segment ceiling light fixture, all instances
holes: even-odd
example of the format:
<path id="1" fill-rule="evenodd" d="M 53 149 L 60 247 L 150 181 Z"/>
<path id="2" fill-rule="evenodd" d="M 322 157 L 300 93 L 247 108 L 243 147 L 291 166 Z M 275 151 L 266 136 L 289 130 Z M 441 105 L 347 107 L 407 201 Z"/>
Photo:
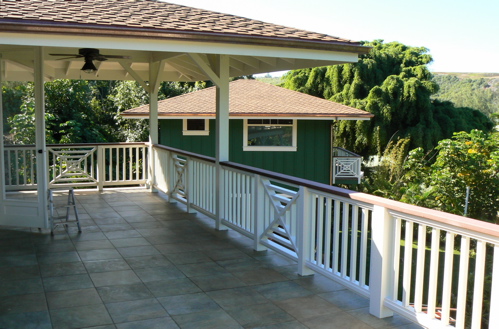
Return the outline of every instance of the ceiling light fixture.
<path id="1" fill-rule="evenodd" d="M 83 71 L 86 73 L 92 73 L 96 71 L 97 71 L 97 69 L 93 63 L 94 62 L 90 59 L 85 58 L 85 63 L 81 69 Z"/>

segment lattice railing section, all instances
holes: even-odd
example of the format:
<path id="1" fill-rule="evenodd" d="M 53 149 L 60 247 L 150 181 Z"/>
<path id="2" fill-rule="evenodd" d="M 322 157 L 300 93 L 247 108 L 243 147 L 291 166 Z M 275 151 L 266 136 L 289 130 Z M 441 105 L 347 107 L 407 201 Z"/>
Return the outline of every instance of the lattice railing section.
<path id="1" fill-rule="evenodd" d="M 173 171 L 173 183 L 174 181 L 173 188 L 169 192 L 169 196 L 180 201 L 187 202 L 187 184 L 186 186 L 187 180 L 186 178 L 187 174 L 187 160 L 175 154 L 172 155 Z"/>
<path id="2" fill-rule="evenodd" d="M 362 157 L 354 153 L 344 149 L 335 147 L 332 152 L 333 156 L 332 161 L 332 180 L 333 184 L 337 183 L 339 179 L 356 179 L 359 184 L 363 174 L 361 170 Z"/>
<path id="3" fill-rule="evenodd" d="M 97 186 L 97 147 L 66 147 L 58 148 L 54 147 L 48 149 L 49 169 L 49 186 L 66 186 L 76 184 L 80 186 Z"/>
<path id="4" fill-rule="evenodd" d="M 290 189 L 279 186 L 267 179 L 262 179 L 261 184 L 263 185 L 266 197 L 264 200 L 263 209 L 265 214 L 264 221 L 264 233 L 259 237 L 260 243 L 272 249 L 288 256 L 294 259 L 298 259 L 298 248 L 297 244 L 298 228 L 298 217 L 297 204 L 300 195 L 299 191 L 295 191 Z"/>

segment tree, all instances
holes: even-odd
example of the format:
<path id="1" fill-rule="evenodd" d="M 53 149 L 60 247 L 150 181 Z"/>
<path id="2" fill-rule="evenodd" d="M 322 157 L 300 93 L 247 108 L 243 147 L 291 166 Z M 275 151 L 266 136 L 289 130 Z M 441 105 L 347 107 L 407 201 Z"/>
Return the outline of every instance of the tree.
<path id="1" fill-rule="evenodd" d="M 376 116 L 369 121 L 340 121 L 336 127 L 336 140 L 338 145 L 354 151 L 364 156 L 382 153 L 391 139 L 410 138 L 410 148 L 423 147 L 430 150 L 439 140 L 451 137 L 453 132 L 463 130 L 468 131 L 473 128 L 489 131 L 493 124 L 480 112 L 465 108 L 453 108 L 451 103 L 434 102 L 431 97 L 438 89 L 438 85 L 434 82 L 427 66 L 432 60 L 425 47 L 411 47 L 395 42 L 385 44 L 380 39 L 363 45 L 374 47 L 369 53 L 361 56 L 358 63 L 291 71 L 285 77 L 284 87 L 303 92 L 371 112 Z M 451 129 L 447 127 L 452 122 Z M 459 120 L 453 119 L 457 116 Z"/>
<path id="2" fill-rule="evenodd" d="M 473 130 L 469 133 L 463 132 L 455 133 L 451 139 L 446 139 L 439 142 L 435 150 L 426 153 L 421 147 L 410 151 L 407 157 L 403 157 L 407 143 L 402 140 L 395 144 L 390 144 L 385 153 L 379 167 L 363 182 L 362 187 L 366 192 L 409 203 L 460 215 L 464 214 L 467 189 L 470 188 L 469 202 L 467 215 L 472 218 L 499 223 L 498 213 L 499 209 L 499 133 L 488 134 L 478 130 Z"/>
<path id="3" fill-rule="evenodd" d="M 106 124 L 99 124 L 95 109 L 92 105 L 93 94 L 91 85 L 88 81 L 78 80 L 74 81 L 66 80 L 55 80 L 50 82 L 45 83 L 46 137 L 48 143 L 86 143 L 105 142 L 107 133 Z M 12 142 L 16 144 L 23 143 L 34 143 L 34 88 L 32 82 L 26 85 L 26 93 L 22 98 L 22 104 L 19 113 L 7 120 L 11 128 L 10 133 Z"/>
<path id="4" fill-rule="evenodd" d="M 26 94 L 26 85 L 22 83 L 16 82 L 4 82 L 2 85 L 2 94 L 3 114 L 3 118 L 4 132 L 9 132 L 10 128 L 7 119 L 19 113 L 22 103 L 23 96 Z"/>
<path id="5" fill-rule="evenodd" d="M 489 135 L 481 131 L 474 130 L 469 133 L 462 132 L 456 133 L 452 139 L 447 139 L 440 142 L 436 149 L 438 153 L 435 163 L 431 167 L 431 177 L 434 187 L 433 195 L 437 207 L 444 211 L 463 215 L 464 203 L 466 196 L 466 188 L 469 187 L 471 192 L 468 213 L 470 217 L 498 223 L 497 214 L 499 210 L 499 139 L 497 134 Z"/>
<path id="6" fill-rule="evenodd" d="M 108 96 L 108 99 L 112 105 L 109 106 L 109 110 L 114 116 L 115 129 L 118 136 L 118 140 L 131 142 L 136 141 L 147 141 L 149 133 L 149 125 L 147 119 L 130 119 L 124 118 L 120 115 L 123 111 L 149 103 L 149 95 L 136 81 L 118 81 Z M 161 82 L 158 94 L 158 99 L 160 100 L 176 96 L 206 87 L 206 83 L 202 82 L 191 83 L 181 82 Z"/>
<path id="7" fill-rule="evenodd" d="M 125 119 L 120 116 L 121 111 L 149 103 L 148 93 L 135 81 L 55 80 L 45 84 L 46 136 L 48 143 L 86 143 L 136 141 L 146 141 L 148 137 L 148 124 L 146 120 L 137 120 Z M 7 118 L 4 131 L 7 141 L 16 144 L 33 144 L 35 140 L 34 91 L 32 82 L 24 84 L 5 84 L 3 90 L 4 117 Z M 164 82 L 159 86 L 158 99 L 162 99 L 179 95 L 197 89 L 203 88 L 207 84 L 202 82 L 196 83 Z"/>

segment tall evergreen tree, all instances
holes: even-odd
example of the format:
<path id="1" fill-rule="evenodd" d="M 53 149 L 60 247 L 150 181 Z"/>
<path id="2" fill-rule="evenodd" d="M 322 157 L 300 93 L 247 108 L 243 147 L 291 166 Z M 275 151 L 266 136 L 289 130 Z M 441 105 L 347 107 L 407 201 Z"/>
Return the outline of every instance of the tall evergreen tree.
<path id="1" fill-rule="evenodd" d="M 433 80 L 427 65 L 433 60 L 425 47 L 410 47 L 397 42 L 385 43 L 380 40 L 364 43 L 364 45 L 373 47 L 369 53 L 361 56 L 358 63 L 291 71 L 285 77 L 284 87 L 303 92 L 371 112 L 376 116 L 369 121 L 340 121 L 336 129 L 336 140 L 338 145 L 352 150 L 363 155 L 381 154 L 391 139 L 410 138 L 410 148 L 421 147 L 428 149 L 435 146 L 439 140 L 451 137 L 454 131 L 477 129 L 488 130 L 492 129 L 492 123 L 480 112 L 465 108 L 454 108 L 452 104 L 433 101 L 430 96 L 438 91 L 438 86 Z"/>

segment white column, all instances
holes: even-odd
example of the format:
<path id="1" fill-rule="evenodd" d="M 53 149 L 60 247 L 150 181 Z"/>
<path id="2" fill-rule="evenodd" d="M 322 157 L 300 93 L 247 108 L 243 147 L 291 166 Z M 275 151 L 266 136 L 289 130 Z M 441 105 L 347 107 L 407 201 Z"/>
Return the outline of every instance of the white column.
<path id="1" fill-rule="evenodd" d="M 37 174 L 38 198 L 38 210 L 43 222 L 44 228 L 48 228 L 47 195 L 48 181 L 47 174 L 48 170 L 47 165 L 46 147 L 45 126 L 45 112 L 44 89 L 44 70 L 43 47 L 35 47 L 34 52 L 34 83 L 35 105 L 36 144 L 37 160 L 36 166 Z"/>
<path id="2" fill-rule="evenodd" d="M 151 62 L 149 68 L 149 141 L 150 144 L 149 149 L 149 183 L 151 192 L 158 192 L 154 187 L 156 183 L 155 180 L 155 157 L 154 150 L 152 146 L 153 144 L 157 144 L 159 141 L 158 118 L 158 91 L 160 80 L 160 76 L 164 65 L 163 61 L 158 62 Z"/>
<path id="3" fill-rule="evenodd" d="M 219 55 L 215 57 L 210 57 L 214 60 L 209 60 L 198 54 L 192 53 L 188 55 L 213 82 L 216 86 L 216 178 L 216 207 L 215 211 L 216 219 L 216 230 L 223 230 L 228 229 L 221 223 L 224 206 L 226 202 L 224 194 L 224 177 L 222 168 L 220 162 L 229 161 L 229 69 L 230 59 L 228 55 Z"/>
<path id="4" fill-rule="evenodd" d="M 229 69 L 228 64 L 228 57 L 224 56 L 221 56 L 220 61 L 220 84 L 216 86 L 216 162 L 229 161 L 229 77 L 228 73 Z"/>
<path id="5" fill-rule="evenodd" d="M 149 185 L 151 192 L 158 192 L 154 187 L 156 183 L 155 174 L 155 157 L 153 145 L 159 143 L 158 120 L 158 95 L 157 90 L 150 90 L 149 95 L 150 102 L 149 105 L 149 145 Z"/>
<path id="6" fill-rule="evenodd" d="M 219 162 L 228 161 L 229 159 L 229 57 L 224 55 L 219 55 L 218 70 L 217 74 L 219 78 L 219 82 L 216 87 L 216 168 L 216 180 L 217 184 L 216 189 L 217 193 L 216 198 L 216 230 L 226 230 L 227 228 L 221 223 L 224 206 L 226 202 L 229 202 L 224 195 L 224 179 L 223 170 Z"/>
<path id="7" fill-rule="evenodd" d="M 393 276 L 393 269 L 391 266 L 393 263 L 393 252 L 394 233 L 393 231 L 394 221 L 386 208 L 375 205 L 373 210 L 372 219 L 372 232 L 371 251 L 370 274 L 369 286 L 370 288 L 370 313 L 378 318 L 382 318 L 392 316 L 393 312 L 383 305 L 386 297 L 391 297 L 391 292 Z"/>

